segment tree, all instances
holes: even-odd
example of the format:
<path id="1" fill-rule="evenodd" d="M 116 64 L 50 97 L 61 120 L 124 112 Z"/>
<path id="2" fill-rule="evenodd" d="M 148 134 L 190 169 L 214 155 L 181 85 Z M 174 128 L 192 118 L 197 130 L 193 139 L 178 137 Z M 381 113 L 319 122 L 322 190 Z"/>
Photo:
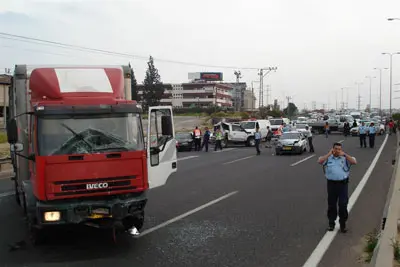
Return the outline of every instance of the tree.
<path id="1" fill-rule="evenodd" d="M 296 105 L 295 104 L 290 102 L 290 104 L 289 102 L 287 108 L 284 109 L 283 112 L 288 118 L 292 118 L 294 116 L 298 113 L 298 109 Z"/>
<path id="2" fill-rule="evenodd" d="M 135 75 L 130 63 L 129 64 L 130 71 L 131 83 L 131 90 L 132 100 L 140 101 L 140 96 L 138 94 L 137 83 L 137 79 L 136 81 Z"/>
<path id="3" fill-rule="evenodd" d="M 148 110 L 148 107 L 155 106 L 159 105 L 161 99 L 164 93 L 165 85 L 161 81 L 160 75 L 159 75 L 158 70 L 154 65 L 154 61 L 151 55 L 148 62 L 148 68 L 146 71 L 144 82 L 143 81 L 144 86 L 142 98 L 142 102 L 144 110 Z"/>

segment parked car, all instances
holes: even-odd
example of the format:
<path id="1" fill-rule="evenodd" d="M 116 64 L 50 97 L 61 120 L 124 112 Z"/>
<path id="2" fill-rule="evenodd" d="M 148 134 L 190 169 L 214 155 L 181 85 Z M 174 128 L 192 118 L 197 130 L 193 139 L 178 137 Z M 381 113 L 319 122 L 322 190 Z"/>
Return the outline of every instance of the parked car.
<path id="1" fill-rule="evenodd" d="M 175 140 L 176 138 L 176 146 L 178 151 L 191 151 L 193 147 L 193 137 L 192 133 L 176 133 Z"/>
<path id="2" fill-rule="evenodd" d="M 290 132 L 286 132 L 282 134 L 278 141 L 275 149 L 275 153 L 276 155 L 280 155 L 286 153 L 290 153 L 301 154 L 306 151 L 307 147 L 307 139 L 303 133 L 296 131 L 292 131 Z"/>

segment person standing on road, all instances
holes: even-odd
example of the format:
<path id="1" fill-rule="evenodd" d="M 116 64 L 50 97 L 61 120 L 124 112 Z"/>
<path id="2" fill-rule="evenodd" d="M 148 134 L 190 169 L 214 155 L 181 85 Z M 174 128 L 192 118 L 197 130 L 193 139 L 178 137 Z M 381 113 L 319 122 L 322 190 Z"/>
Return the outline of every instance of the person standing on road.
<path id="1" fill-rule="evenodd" d="M 359 131 L 360 145 L 361 149 L 362 147 L 366 148 L 366 133 L 367 129 L 364 122 L 362 122 L 362 123 L 359 127 Z"/>
<path id="2" fill-rule="evenodd" d="M 388 124 L 389 128 L 389 135 L 391 135 L 394 131 L 394 123 L 392 119 L 391 119 Z"/>
<path id="3" fill-rule="evenodd" d="M 273 133 L 269 126 L 267 126 L 267 133 L 266 140 L 266 144 L 265 148 L 271 148 L 271 142 L 273 135 Z"/>
<path id="4" fill-rule="evenodd" d="M 328 122 L 326 122 L 324 127 L 325 133 L 326 138 L 328 138 L 329 130 L 329 126 Z"/>
<path id="5" fill-rule="evenodd" d="M 217 150 L 219 147 L 221 151 L 222 149 L 222 134 L 219 128 L 218 127 L 215 133 L 215 144 L 214 151 L 218 151 Z"/>
<path id="6" fill-rule="evenodd" d="M 255 145 L 257 153 L 257 155 L 260 155 L 260 150 L 259 148 L 261 140 L 261 132 L 260 134 L 259 129 L 257 126 L 256 131 L 254 135 L 255 139 Z"/>
<path id="7" fill-rule="evenodd" d="M 318 163 L 323 165 L 325 176 L 327 180 L 328 207 L 327 214 L 329 224 L 328 227 L 328 231 L 333 231 L 335 227 L 335 222 L 339 214 L 340 231 L 343 233 L 347 232 L 346 225 L 348 217 L 348 212 L 347 208 L 348 202 L 348 185 L 351 165 L 358 164 L 355 158 L 345 153 L 342 149 L 342 143 L 334 143 L 333 147 L 326 156 L 322 156 L 318 159 Z"/>
<path id="8" fill-rule="evenodd" d="M 305 127 L 306 131 L 305 134 L 307 138 L 309 147 L 309 152 L 312 153 L 314 152 L 313 142 L 312 138 L 313 139 L 311 131 L 310 131 L 308 126 Z"/>
<path id="9" fill-rule="evenodd" d="M 203 149 L 203 147 L 205 147 L 205 151 L 208 152 L 209 139 L 210 139 L 211 132 L 210 132 L 208 127 L 205 127 L 205 133 L 204 131 L 203 141 L 201 149 Z"/>
<path id="10" fill-rule="evenodd" d="M 350 125 L 348 121 L 344 122 L 344 135 L 346 138 L 349 134 L 350 136 Z"/>
<path id="11" fill-rule="evenodd" d="M 371 122 L 370 126 L 368 128 L 369 144 L 370 148 L 374 148 L 376 132 L 376 130 L 374 125 L 375 124 Z"/>
<path id="12" fill-rule="evenodd" d="M 195 147 L 195 151 L 200 151 L 201 143 L 201 130 L 197 128 L 199 127 L 197 126 L 196 126 L 194 131 L 193 132 Z"/>

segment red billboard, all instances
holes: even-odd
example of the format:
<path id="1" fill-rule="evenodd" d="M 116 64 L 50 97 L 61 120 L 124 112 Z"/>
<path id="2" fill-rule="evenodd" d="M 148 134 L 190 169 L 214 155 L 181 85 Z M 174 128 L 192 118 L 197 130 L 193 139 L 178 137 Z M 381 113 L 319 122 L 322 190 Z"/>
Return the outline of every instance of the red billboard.
<path id="1" fill-rule="evenodd" d="M 200 80 L 211 81 L 222 81 L 223 79 L 223 74 L 219 72 L 201 72 L 200 75 Z"/>

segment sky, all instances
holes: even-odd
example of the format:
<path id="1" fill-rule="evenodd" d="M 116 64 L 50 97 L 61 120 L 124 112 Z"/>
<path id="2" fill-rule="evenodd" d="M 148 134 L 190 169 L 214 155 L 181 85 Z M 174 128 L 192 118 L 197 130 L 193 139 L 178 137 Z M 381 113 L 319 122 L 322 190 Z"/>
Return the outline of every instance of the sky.
<path id="1" fill-rule="evenodd" d="M 19 64 L 123 64 L 131 63 L 139 82 L 143 81 L 149 55 L 153 56 L 163 82 L 170 83 L 188 82 L 188 72 L 214 71 L 223 72 L 225 81 L 235 81 L 234 70 L 241 70 L 243 80 L 251 87 L 251 81 L 259 80 L 257 68 L 277 67 L 277 71 L 266 75 L 264 85 L 270 85 L 271 95 L 269 102 L 276 98 L 282 102 L 288 95 L 299 108 L 310 107 L 313 100 L 320 109 L 324 103 L 334 109 L 342 100 L 342 88 L 349 88 L 343 90 L 343 100 L 352 108 L 357 108 L 358 83 L 364 83 L 360 86 L 361 108 L 365 108 L 370 98 L 370 83 L 366 76 L 377 77 L 372 80 L 372 107 L 379 107 L 379 72 L 373 69 L 389 67 L 389 57 L 381 52 L 400 52 L 400 21 L 386 21 L 390 17 L 400 17 L 400 1 L 396 0 L 324 0 L 251 0 L 247 1 L 233 0 L 80 0 L 0 0 L 0 32 L 129 54 L 133 56 L 111 56 L 6 39 L 0 35 L 0 70 Z M 385 69 L 382 73 L 382 108 L 389 108 L 389 71 Z M 393 84 L 400 83 L 400 55 L 394 55 L 393 60 Z M 400 99 L 393 99 L 393 108 L 400 108 Z M 400 92 L 393 92 L 393 98 L 400 97 Z M 254 83 L 256 94 L 258 91 L 258 83 Z M 400 86 L 394 85 L 393 90 L 400 90 Z M 182 62 L 193 63 L 198 65 L 182 64 Z"/>

